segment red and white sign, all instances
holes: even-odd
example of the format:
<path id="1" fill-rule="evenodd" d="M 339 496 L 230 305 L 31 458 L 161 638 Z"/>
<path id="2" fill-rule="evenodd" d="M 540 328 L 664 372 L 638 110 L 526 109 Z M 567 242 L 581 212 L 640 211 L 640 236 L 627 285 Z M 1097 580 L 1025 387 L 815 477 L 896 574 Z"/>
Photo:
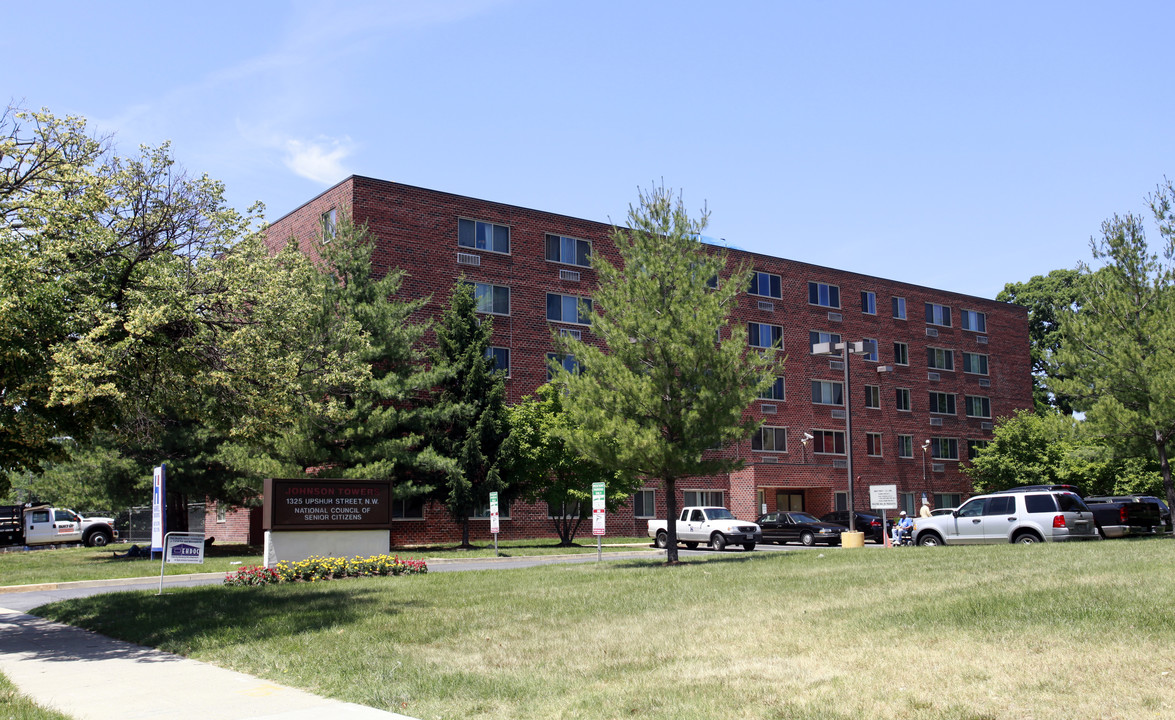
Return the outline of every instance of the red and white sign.
<path id="1" fill-rule="evenodd" d="M 495 535 L 499 533 L 499 520 L 498 497 L 498 492 L 491 492 L 489 497 L 490 513 L 490 532 Z"/>
<path id="2" fill-rule="evenodd" d="M 592 492 L 593 508 L 593 535 L 605 535 L 605 483 L 601 482 L 597 482 L 593 484 Z"/>

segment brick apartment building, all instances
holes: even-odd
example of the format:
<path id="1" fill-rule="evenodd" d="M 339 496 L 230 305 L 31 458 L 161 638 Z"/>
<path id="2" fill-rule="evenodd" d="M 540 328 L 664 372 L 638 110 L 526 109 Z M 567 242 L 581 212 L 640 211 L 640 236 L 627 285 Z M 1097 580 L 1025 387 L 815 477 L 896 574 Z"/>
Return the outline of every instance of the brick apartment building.
<path id="1" fill-rule="evenodd" d="M 971 488 L 960 467 L 973 447 L 990 439 L 993 419 L 1032 406 L 1027 311 L 1015 305 L 728 248 L 730 267 L 748 263 L 756 272 L 732 319 L 731 332 L 746 333 L 753 344 L 783 341 L 786 367 L 769 396 L 753 403 L 748 412 L 765 422 L 759 435 L 729 450 L 745 460 L 745 468 L 728 475 L 678 481 L 678 504 L 724 504 L 741 518 L 755 518 L 761 509 L 802 509 L 818 515 L 847 505 L 846 443 L 851 442 L 858 509 L 868 509 L 869 484 L 897 484 L 904 508 L 912 512 L 924 493 L 935 507 L 955 506 Z M 395 266 L 406 270 L 402 298 L 432 297 L 424 313 L 438 318 L 459 275 L 476 284 L 481 310 L 493 316 L 495 359 L 508 370 L 507 399 L 515 403 L 546 381 L 552 331 L 579 333 L 590 343 L 591 329 L 576 312 L 576 298 L 591 298 L 597 279 L 587 260 L 594 254 L 619 262 L 609 238 L 611 225 L 353 175 L 272 224 L 267 240 L 275 249 L 294 236 L 306 252 L 313 252 L 313 240 L 345 207 L 379 239 L 373 258 L 379 272 Z M 393 544 L 449 541 L 459 532 L 441 507 L 407 501 L 397 508 Z M 651 480 L 626 509 L 607 518 L 609 535 L 644 535 L 646 519 L 665 516 L 664 490 Z M 502 509 L 502 538 L 554 535 L 547 508 L 518 504 Z M 873 356 L 850 356 L 852 437 L 847 438 L 842 361 L 810 353 L 814 342 L 875 342 Z M 474 537 L 488 538 L 488 518 L 471 526 Z"/>

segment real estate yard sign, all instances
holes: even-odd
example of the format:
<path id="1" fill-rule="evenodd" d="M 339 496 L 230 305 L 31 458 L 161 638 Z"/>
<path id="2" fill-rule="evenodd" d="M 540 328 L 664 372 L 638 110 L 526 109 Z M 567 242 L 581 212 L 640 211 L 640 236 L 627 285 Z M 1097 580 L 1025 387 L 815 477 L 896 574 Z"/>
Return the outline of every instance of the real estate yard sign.
<path id="1" fill-rule="evenodd" d="M 174 532 L 164 535 L 159 590 L 157 595 L 162 595 L 164 568 L 167 563 L 194 564 L 204 564 L 204 533 L 190 533 Z"/>

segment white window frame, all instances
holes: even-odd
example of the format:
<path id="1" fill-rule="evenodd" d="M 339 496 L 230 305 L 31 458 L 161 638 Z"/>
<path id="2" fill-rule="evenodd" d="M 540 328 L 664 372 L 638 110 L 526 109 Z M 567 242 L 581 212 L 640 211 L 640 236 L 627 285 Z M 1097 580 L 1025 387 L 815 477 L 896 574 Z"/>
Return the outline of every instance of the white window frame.
<path id="1" fill-rule="evenodd" d="M 592 297 L 560 293 L 547 292 L 546 297 L 546 319 L 550 322 L 558 322 L 564 324 L 571 324 L 587 327 L 591 326 L 591 319 L 593 308 Z M 565 302 L 570 299 L 575 301 L 576 315 L 574 319 L 569 320 L 565 318 Z M 559 297 L 559 318 L 550 317 L 550 297 Z M 585 320 L 580 320 L 581 310 Z"/>
<path id="2" fill-rule="evenodd" d="M 638 490 L 634 493 L 632 504 L 635 519 L 656 518 L 655 490 L 650 488 L 643 488 Z M 645 506 L 644 510 L 646 514 L 642 514 L 638 510 L 637 496 L 647 497 L 647 500 L 643 500 L 641 504 Z"/>
<path id="3" fill-rule="evenodd" d="M 900 458 L 908 459 L 913 458 L 913 436 L 899 434 L 897 437 L 898 450 L 897 450 L 899 459 Z"/>
<path id="4" fill-rule="evenodd" d="M 876 432 L 866 432 L 866 448 L 868 457 L 883 457 L 882 433 Z M 873 448 L 868 447 L 872 442 Z M 871 449 L 876 452 L 870 452 Z"/>
<path id="5" fill-rule="evenodd" d="M 722 490 L 703 488 L 693 488 L 683 490 L 683 502 L 682 507 L 688 507 L 692 506 L 703 507 L 725 507 L 725 492 Z"/>
<path id="6" fill-rule="evenodd" d="M 951 307 L 937 303 L 925 302 L 927 316 L 926 324 L 935 325 L 941 327 L 952 327 Z"/>
<path id="7" fill-rule="evenodd" d="M 981 353 L 972 353 L 963 351 L 963 372 L 967 374 L 973 374 L 983 376 L 988 376 L 989 372 L 990 362 L 989 355 Z M 984 369 L 981 371 L 967 368 L 971 363 L 968 362 L 968 358 L 981 358 Z"/>
<path id="8" fill-rule="evenodd" d="M 929 370 L 941 372 L 954 372 L 954 363 L 953 359 L 954 351 L 951 349 L 933 346 L 927 346 L 928 355 L 927 362 L 927 366 Z M 937 356 L 939 352 L 943 353 L 943 358 L 945 358 L 950 367 L 944 367 L 937 364 Z M 935 363 L 931 363 L 931 358 L 929 354 L 932 350 L 935 354 Z"/>
<path id="9" fill-rule="evenodd" d="M 503 351 L 505 356 L 505 372 L 504 377 L 508 378 L 511 377 L 511 370 L 510 357 L 511 353 L 510 348 L 502 346 L 488 346 L 486 350 L 486 357 L 497 357 L 494 353 L 494 351 Z M 501 370 L 504 368 L 495 367 L 495 371 Z"/>
<path id="10" fill-rule="evenodd" d="M 906 299 L 903 297 L 893 296 L 891 299 L 891 309 L 894 319 L 907 320 L 907 310 Z"/>
<path id="11" fill-rule="evenodd" d="M 876 302 L 876 293 L 871 291 L 861 291 L 862 311 L 864 314 L 877 315 Z"/>
<path id="12" fill-rule="evenodd" d="M 881 404 L 880 385 L 867 385 L 864 386 L 865 396 L 865 409 L 881 409 Z"/>
<path id="13" fill-rule="evenodd" d="M 561 264 L 590 269 L 593 246 L 591 241 L 555 233 L 545 233 L 544 240 L 544 257 L 546 261 Z M 562 258 L 565 241 L 570 241 L 574 246 L 575 259 L 569 261 Z M 578 263 L 578 252 L 580 243 L 587 245 L 587 263 Z M 549 256 L 549 238 L 555 238 L 559 257 L 554 259 Z"/>
<path id="14" fill-rule="evenodd" d="M 954 393 L 930 390 L 928 393 L 928 410 L 930 414 L 949 416 L 957 416 L 957 400 Z M 934 409 L 936 405 L 942 405 L 941 398 L 951 398 L 947 402 L 947 406 L 954 405 L 954 412 L 949 412 L 945 410 L 938 410 Z"/>
<path id="15" fill-rule="evenodd" d="M 895 388 L 895 409 L 900 412 L 912 412 L 912 393 L 910 388 Z M 901 397 L 905 399 L 905 407 L 902 407 Z"/>
<path id="16" fill-rule="evenodd" d="M 500 316 L 509 316 L 511 307 L 512 299 L 511 287 L 493 284 L 473 281 L 468 284 L 473 285 L 473 290 L 475 301 L 475 312 L 482 314 L 486 314 Z M 498 312 L 493 310 L 494 300 L 494 291 L 500 288 L 506 290 L 507 307 L 505 312 Z M 482 297 L 489 297 L 490 310 L 485 310 L 480 307 Z M 484 288 L 489 290 L 479 296 L 479 290 Z"/>
<path id="17" fill-rule="evenodd" d="M 818 307 L 823 307 L 833 309 L 841 309 L 840 287 L 837 285 L 816 281 L 808 281 L 808 294 L 809 304 Z M 819 302 L 822 288 L 824 291 L 824 295 L 829 299 L 829 304 L 823 304 Z M 837 300 L 837 304 L 831 304 L 832 289 L 836 289 Z M 812 290 L 815 285 L 817 302 L 812 302 Z"/>
<path id="18" fill-rule="evenodd" d="M 787 453 L 787 426 L 780 426 L 762 425 L 751 439 L 752 451 L 762 453 Z M 767 436 L 766 431 L 770 431 L 770 435 L 772 440 L 773 449 L 768 449 L 764 447 L 764 441 Z M 783 444 L 783 448 L 778 448 L 778 441 L 782 436 Z M 755 447 L 757 439 L 759 447 Z"/>
<path id="19" fill-rule="evenodd" d="M 986 396 L 981 396 L 965 395 L 965 412 L 967 417 L 986 419 L 990 419 L 991 415 L 990 398 Z M 986 404 L 986 414 L 972 414 L 972 401 L 978 401 L 979 409 L 981 413 Z"/>
<path id="20" fill-rule="evenodd" d="M 909 347 L 908 343 L 898 341 L 894 341 L 894 364 L 904 366 L 909 366 Z M 899 346 L 901 349 L 900 357 L 905 361 L 903 362 L 899 357 Z"/>
<path id="21" fill-rule="evenodd" d="M 768 323 L 748 322 L 748 346 L 763 349 L 772 349 L 783 350 L 784 346 L 783 326 Z M 766 327 L 779 330 L 779 344 L 762 345 L 757 343 L 761 342 L 762 338 L 762 328 Z M 752 329 L 752 326 L 759 330 L 756 334 Z M 755 343 L 751 342 L 753 332 Z M 774 331 L 770 334 L 774 335 Z"/>
<path id="22" fill-rule="evenodd" d="M 758 400 L 782 402 L 786 401 L 786 384 L 783 376 L 776 376 L 771 387 L 768 391 L 769 395 L 759 394 Z M 777 387 L 779 391 L 779 397 L 775 397 L 775 391 Z"/>
<path id="23" fill-rule="evenodd" d="M 481 252 L 489 252 L 503 255 L 507 255 L 511 254 L 512 241 L 512 233 L 509 225 L 465 217 L 458 217 L 458 247 L 464 248 Z M 493 249 L 493 228 L 501 227 L 506 229 L 506 240 L 507 248 L 505 251 Z M 477 225 L 485 225 L 491 227 L 489 247 L 477 247 Z M 473 223 L 473 245 L 461 243 L 461 224 L 464 222 Z"/>
<path id="24" fill-rule="evenodd" d="M 842 440 L 842 444 L 847 448 L 845 434 L 845 430 L 815 428 L 811 431 L 814 437 L 812 442 L 813 444 L 813 454 L 822 455 L 845 456 L 846 452 L 835 452 L 835 442 L 836 436 L 840 436 Z M 825 434 L 832 435 L 834 452 L 820 451 L 816 450 L 816 439 L 819 438 L 823 446 Z"/>
<path id="25" fill-rule="evenodd" d="M 960 312 L 960 328 L 965 331 L 980 333 L 986 333 L 986 313 L 978 311 L 962 309 Z"/>
<path id="26" fill-rule="evenodd" d="M 748 294 L 757 297 L 764 297 L 776 299 L 782 299 L 782 279 L 780 275 L 776 274 L 757 271 L 752 271 L 752 281 L 756 289 L 762 289 L 760 282 L 760 275 L 766 278 L 768 292 L 766 294 L 761 292 L 752 292 L 748 286 Z M 779 286 L 781 292 L 777 295 L 772 293 L 772 278 L 777 279 Z"/>
<path id="27" fill-rule="evenodd" d="M 844 406 L 844 397 L 843 382 L 837 381 L 813 380 L 811 382 L 814 391 L 816 385 L 820 386 L 820 400 L 815 400 L 815 392 L 813 392 L 812 404 L 840 407 Z M 823 400 L 826 396 L 834 399 L 838 389 L 842 399 L 842 402 L 828 401 Z M 826 388 L 827 385 L 828 394 L 825 392 Z"/>
<path id="28" fill-rule="evenodd" d="M 958 439 L 946 437 L 930 437 L 931 446 L 930 451 L 932 460 L 958 460 Z M 953 456 L 950 456 L 942 454 L 944 449 L 953 449 Z"/>

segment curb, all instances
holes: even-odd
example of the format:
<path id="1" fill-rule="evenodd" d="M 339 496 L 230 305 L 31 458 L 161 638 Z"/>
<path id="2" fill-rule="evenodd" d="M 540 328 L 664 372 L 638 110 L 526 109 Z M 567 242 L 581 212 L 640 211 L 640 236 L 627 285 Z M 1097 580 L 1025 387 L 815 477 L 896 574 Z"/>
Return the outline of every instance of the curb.
<path id="1" fill-rule="evenodd" d="M 158 576 L 142 576 L 138 577 L 44 583 L 10 586 L 0 586 L 0 595 L 13 593 L 36 592 L 68 589 L 73 588 L 104 587 L 121 585 L 158 584 L 160 580 Z M 207 579 L 223 577 L 225 573 L 216 572 L 214 573 L 197 573 L 174 575 L 164 575 L 163 580 L 165 585 L 176 580 L 191 579 Z"/>

